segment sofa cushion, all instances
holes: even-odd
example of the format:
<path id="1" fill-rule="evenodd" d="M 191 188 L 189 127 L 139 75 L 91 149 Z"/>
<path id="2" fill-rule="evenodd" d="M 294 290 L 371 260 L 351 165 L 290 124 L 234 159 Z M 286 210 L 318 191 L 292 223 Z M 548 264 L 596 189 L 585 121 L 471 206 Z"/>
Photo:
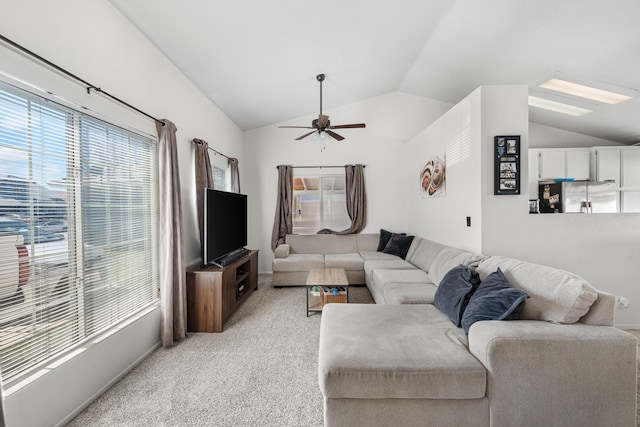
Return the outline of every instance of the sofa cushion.
<path id="1" fill-rule="evenodd" d="M 358 270 L 362 271 L 364 268 L 364 261 L 361 256 L 357 253 L 349 253 L 347 254 L 329 254 L 325 255 L 325 264 L 327 268 L 342 268 L 346 270 Z"/>
<path id="2" fill-rule="evenodd" d="M 435 285 L 422 283 L 394 283 L 383 287 L 382 292 L 386 304 L 431 304 L 434 302 L 434 298 L 437 288 Z"/>
<path id="3" fill-rule="evenodd" d="M 435 294 L 433 302 L 436 307 L 450 319 L 455 326 L 460 327 L 464 311 L 470 299 L 480 283 L 479 274 L 465 266 L 458 266 L 449 271 L 443 278 L 439 285 Z"/>
<path id="4" fill-rule="evenodd" d="M 368 260 L 364 262 L 364 267 L 365 283 L 370 284 L 373 279 L 373 271 L 380 269 L 395 269 L 408 270 L 415 269 L 415 267 L 406 261 L 397 258 L 390 260 Z"/>
<path id="5" fill-rule="evenodd" d="M 484 257 L 480 255 L 465 251 L 450 247 L 446 247 L 439 252 L 435 257 L 432 262 L 428 272 L 430 280 L 438 286 L 445 274 L 453 268 L 461 265 L 472 268 L 476 267 L 478 264 Z"/>
<path id="6" fill-rule="evenodd" d="M 290 246 L 286 244 L 281 244 L 275 248 L 274 253 L 274 257 L 277 258 L 285 258 L 289 256 L 290 252 Z"/>
<path id="7" fill-rule="evenodd" d="M 422 239 L 422 238 L 418 236 L 414 236 L 413 240 L 406 255 L 405 259 L 407 259 L 411 258 L 417 247 Z"/>
<path id="8" fill-rule="evenodd" d="M 290 253 L 295 254 L 329 254 L 352 253 L 357 253 L 357 246 L 355 234 L 345 235 L 336 235 L 332 234 L 324 235 L 304 235 L 290 234 L 286 236 L 286 243 L 290 245 Z"/>
<path id="9" fill-rule="evenodd" d="M 452 326 L 446 317 L 431 305 L 409 305 L 331 304 L 325 307 L 321 320 L 319 354 L 319 383 L 325 398 L 349 398 L 372 399 L 394 398 L 417 399 L 476 399 L 485 397 L 486 375 L 484 367 L 468 350 L 461 330 Z"/>
<path id="10" fill-rule="evenodd" d="M 288 271 L 307 271 L 312 268 L 321 268 L 325 267 L 324 255 L 320 254 L 291 254 L 286 258 L 274 258 L 272 265 L 272 270 L 281 272 Z"/>
<path id="11" fill-rule="evenodd" d="M 402 283 L 422 283 L 427 284 L 432 283 L 429 279 L 427 273 L 418 269 L 407 270 L 395 269 L 378 269 L 373 271 L 373 281 L 375 285 L 383 287 L 391 284 Z"/>
<path id="12" fill-rule="evenodd" d="M 357 248 L 357 252 L 368 251 L 376 251 L 377 246 L 379 241 L 379 233 L 358 233 L 360 234 L 355 234 L 356 238 Z"/>
<path id="13" fill-rule="evenodd" d="M 379 240 L 378 244 L 377 249 L 378 252 L 382 252 L 388 243 L 392 236 L 396 234 L 405 236 L 407 234 L 405 233 L 394 233 L 384 229 L 380 229 Z"/>
<path id="14" fill-rule="evenodd" d="M 371 277 L 374 270 L 379 269 L 415 269 L 415 267 L 407 261 L 394 257 L 393 259 L 379 260 L 368 260 L 364 261 L 364 266 L 365 276 Z"/>
<path id="15" fill-rule="evenodd" d="M 470 328 L 476 322 L 484 320 L 516 320 L 520 319 L 525 302 L 528 297 L 526 293 L 512 286 L 499 268 L 495 272 L 491 274 L 480 284 L 471 297 L 462 317 L 462 327 L 467 335 Z"/>
<path id="16" fill-rule="evenodd" d="M 397 256 L 403 259 L 406 258 L 408 252 L 412 242 L 415 236 L 408 236 L 395 234 L 392 235 L 387 244 L 383 250 L 384 253 L 392 254 Z"/>
<path id="17" fill-rule="evenodd" d="M 522 319 L 533 320 L 542 320 L 560 323 L 575 323 L 586 314 L 598 295 L 596 289 L 580 276 L 558 269 L 500 256 L 491 256 L 482 261 L 477 269 L 481 279 L 494 271 L 499 267 L 507 279 L 513 286 L 526 292 L 530 297 L 525 305 L 522 315 Z"/>
<path id="18" fill-rule="evenodd" d="M 419 239 L 413 252 L 407 255 L 407 260 L 416 267 L 428 272 L 434 259 L 438 253 L 448 246 L 426 239 Z"/>
<path id="19" fill-rule="evenodd" d="M 360 254 L 362 258 L 366 261 L 371 260 L 400 260 L 402 259 L 396 256 L 397 255 L 388 254 L 383 252 L 371 251 L 361 251 Z"/>

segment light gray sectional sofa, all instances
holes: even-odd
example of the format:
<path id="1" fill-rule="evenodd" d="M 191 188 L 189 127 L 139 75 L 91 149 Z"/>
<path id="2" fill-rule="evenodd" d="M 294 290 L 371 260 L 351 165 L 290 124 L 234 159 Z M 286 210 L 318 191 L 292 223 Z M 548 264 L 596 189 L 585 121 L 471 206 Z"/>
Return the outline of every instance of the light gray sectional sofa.
<path id="1" fill-rule="evenodd" d="M 324 399 L 324 421 L 326 426 L 613 426 L 635 426 L 636 413 L 637 373 L 637 340 L 632 335 L 613 327 L 614 296 L 595 289 L 583 279 L 566 271 L 500 256 L 485 256 L 464 251 L 417 237 L 413 240 L 405 259 L 375 251 L 372 236 L 360 252 L 365 282 L 377 304 L 328 304 L 322 313 L 319 354 L 319 383 Z M 472 324 L 467 335 L 432 304 L 439 284 L 448 271 L 460 265 L 472 266 L 483 281 L 499 268 L 512 285 L 528 294 L 520 321 L 484 320 Z M 325 236 L 297 236 L 313 240 Z M 330 254 L 340 253 L 334 246 Z"/>

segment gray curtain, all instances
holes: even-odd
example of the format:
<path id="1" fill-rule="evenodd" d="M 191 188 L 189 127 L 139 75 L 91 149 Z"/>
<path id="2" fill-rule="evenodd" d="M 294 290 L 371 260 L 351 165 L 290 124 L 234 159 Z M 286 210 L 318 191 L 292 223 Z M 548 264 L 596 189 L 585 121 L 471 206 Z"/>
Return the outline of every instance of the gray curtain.
<path id="1" fill-rule="evenodd" d="M 181 197 L 176 138 L 176 127 L 171 121 L 163 120 L 164 124 L 157 122 L 159 165 L 159 193 L 160 222 L 159 251 L 161 315 L 161 337 L 162 345 L 166 347 L 173 345 L 174 341 L 186 337 L 187 313 L 186 309 L 185 262 L 182 231 Z"/>
<path id="2" fill-rule="evenodd" d="M 271 247 L 273 251 L 280 244 L 285 242 L 286 235 L 291 233 L 293 227 L 292 218 L 293 184 L 293 168 L 288 165 L 281 165 L 277 167 L 278 169 L 278 187 L 277 202 L 274 223 L 272 234 Z"/>
<path id="3" fill-rule="evenodd" d="M 328 229 L 322 229 L 316 234 L 335 234 L 342 235 L 359 233 L 363 230 L 366 224 L 366 194 L 364 178 L 364 165 L 359 164 L 355 165 L 345 165 L 346 203 L 347 212 L 351 220 L 351 225 L 348 229 L 340 231 L 335 231 Z"/>
<path id="4" fill-rule="evenodd" d="M 231 178 L 231 191 L 236 193 L 240 193 L 240 179 L 239 174 L 238 159 L 234 158 L 229 158 L 228 163 L 230 168 Z"/>
<path id="5" fill-rule="evenodd" d="M 212 170 L 209 155 L 208 142 L 198 139 L 192 139 L 195 146 L 195 173 L 197 204 L 197 210 L 200 240 L 201 244 L 203 243 L 204 223 L 204 194 L 205 188 L 213 187 L 213 183 Z"/>

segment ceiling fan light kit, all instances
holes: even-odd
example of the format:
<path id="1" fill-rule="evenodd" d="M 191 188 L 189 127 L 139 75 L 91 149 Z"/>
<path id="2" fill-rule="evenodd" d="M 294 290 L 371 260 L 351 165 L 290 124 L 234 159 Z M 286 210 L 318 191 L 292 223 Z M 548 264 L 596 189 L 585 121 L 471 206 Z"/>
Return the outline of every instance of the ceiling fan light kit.
<path id="1" fill-rule="evenodd" d="M 333 129 L 341 129 L 362 128 L 366 127 L 365 123 L 360 123 L 340 125 L 331 125 L 331 123 L 328 116 L 322 113 L 322 93 L 322 83 L 325 79 L 325 74 L 319 74 L 316 77 L 320 84 L 320 111 L 317 119 L 312 120 L 311 126 L 279 126 L 279 128 L 287 128 L 312 129 L 312 130 L 294 139 L 297 141 L 301 140 L 311 135 L 318 136 L 314 139 L 320 140 L 322 152 L 325 148 L 325 142 L 328 138 L 327 135 L 337 141 L 341 141 L 345 139 L 344 137 L 333 131 Z"/>

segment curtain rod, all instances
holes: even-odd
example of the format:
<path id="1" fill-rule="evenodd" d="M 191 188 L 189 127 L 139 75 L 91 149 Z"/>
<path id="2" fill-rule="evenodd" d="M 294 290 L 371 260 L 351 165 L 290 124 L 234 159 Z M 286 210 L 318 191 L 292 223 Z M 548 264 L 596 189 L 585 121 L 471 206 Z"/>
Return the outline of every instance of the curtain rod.
<path id="1" fill-rule="evenodd" d="M 208 150 L 214 151 L 213 152 L 226 158 L 229 160 L 232 158 L 210 147 L 208 147 L 207 146 Z M 196 144 L 201 145 L 206 142 L 205 140 L 194 138 L 192 141 Z"/>
<path id="2" fill-rule="evenodd" d="M 327 168 L 344 168 L 345 166 L 346 165 L 330 166 L 324 165 L 326 166 L 290 166 L 293 168 L 320 168 L 318 169 Z M 367 166 L 362 164 L 363 168 Z M 280 166 L 276 166 L 276 169 L 280 168 L 278 167 Z"/>
<path id="3" fill-rule="evenodd" d="M 0 34 L 0 38 L 3 42 L 41 62 L 65 75 L 81 83 L 86 86 L 87 94 L 91 94 L 91 90 L 100 93 L 125 106 L 165 126 L 165 122 L 156 118 L 109 93 L 77 76 L 65 69 L 59 66 L 28 49 Z"/>

